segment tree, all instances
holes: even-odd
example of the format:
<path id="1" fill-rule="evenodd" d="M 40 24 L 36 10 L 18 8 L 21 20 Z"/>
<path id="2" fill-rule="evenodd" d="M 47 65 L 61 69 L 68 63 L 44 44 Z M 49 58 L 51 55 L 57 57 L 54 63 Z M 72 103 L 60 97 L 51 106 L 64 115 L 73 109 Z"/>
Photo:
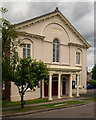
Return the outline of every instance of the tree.
<path id="1" fill-rule="evenodd" d="M 95 64 L 91 72 L 92 74 L 92 79 L 95 80 L 96 80 L 96 64 Z"/>
<path id="2" fill-rule="evenodd" d="M 40 87 L 40 81 L 44 79 L 48 78 L 48 69 L 46 65 L 42 62 L 41 61 L 37 62 L 36 61 L 36 60 L 29 59 L 25 58 L 21 59 L 20 58 L 20 63 L 18 63 L 18 64 L 15 71 L 10 72 L 13 73 L 13 79 L 11 78 L 13 82 L 14 82 L 17 87 L 18 88 L 21 99 L 21 108 L 24 108 L 24 99 L 23 101 L 24 95 L 25 93 L 28 88 L 29 88 L 34 91 L 35 91 L 35 90 L 36 87 Z M 11 76 L 12 78 L 12 75 Z"/>
<path id="3" fill-rule="evenodd" d="M 2 74 L 3 80 L 12 81 L 14 82 L 17 87 L 18 88 L 21 99 L 21 108 L 24 108 L 24 102 L 23 98 L 26 91 L 29 88 L 34 91 L 37 85 L 37 87 L 41 86 L 39 85 L 40 81 L 48 77 L 48 70 L 46 65 L 44 65 L 44 63 L 40 61 L 39 62 L 35 62 L 37 61 L 35 60 L 25 58 L 23 59 L 19 59 L 17 49 L 18 45 L 20 45 L 22 44 L 20 40 L 18 39 L 17 39 L 19 34 L 16 30 L 15 32 L 14 26 L 10 24 L 10 22 L 3 18 L 1 20 L 0 18 L 1 23 L 0 25 L 0 29 L 2 33 L 2 38 L 1 36 L 2 44 L 2 70 L 3 76 Z M 5 8 L 1 8 L 2 13 L 6 13 L 7 9 Z"/>
<path id="4" fill-rule="evenodd" d="M 7 72 L 12 69 L 16 70 L 15 69 L 16 65 L 19 60 L 17 49 L 17 46 L 20 45 L 20 40 L 18 39 L 16 41 L 17 36 L 18 37 L 19 33 L 16 31 L 15 31 L 14 27 L 15 29 L 14 25 L 10 24 L 10 22 L 2 17 L 0 20 L 0 31 L 2 34 L 1 41 L 2 41 L 1 45 L 2 43 L 2 77 L 4 81 L 5 79 L 9 81 L 9 75 L 7 75 L 11 72 Z M 2 7 L 0 11 L 2 12 L 2 15 L 8 11 L 7 9 Z"/>
<path id="5" fill-rule="evenodd" d="M 6 92 L 7 90 L 9 91 L 10 83 L 13 73 L 12 75 L 12 71 L 14 71 L 16 67 L 16 65 L 19 61 L 18 52 L 17 53 L 17 48 L 20 44 L 21 43 L 19 39 L 17 39 L 19 34 L 16 30 L 15 32 L 15 26 L 11 24 L 8 20 L 4 19 L 3 14 L 4 14 L 8 11 L 7 9 L 2 7 L 0 11 L 2 12 L 2 18 L 0 18 L 0 34 L 1 32 L 0 45 L 2 46 L 1 53 L 2 53 L 1 55 L 1 59 L 2 63 L 1 61 L 2 66 L 1 64 L 2 68 L 2 81 L 4 81 L 6 88 Z M 6 99 L 10 100 L 10 96 L 2 96 L 2 98 L 6 98 Z M 12 76 L 11 78 L 10 76 L 11 76 Z M 1 84 L 2 86 L 2 83 Z"/>

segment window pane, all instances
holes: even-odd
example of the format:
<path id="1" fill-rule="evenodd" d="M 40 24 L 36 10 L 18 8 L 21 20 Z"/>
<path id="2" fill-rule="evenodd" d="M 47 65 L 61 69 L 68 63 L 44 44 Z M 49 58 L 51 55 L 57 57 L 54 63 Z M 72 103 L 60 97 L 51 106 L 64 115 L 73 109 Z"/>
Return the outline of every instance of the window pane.
<path id="1" fill-rule="evenodd" d="M 59 49 L 57 49 L 57 54 L 59 54 Z"/>
<path id="2" fill-rule="evenodd" d="M 59 62 L 59 54 L 57 54 L 56 62 Z"/>
<path id="3" fill-rule="evenodd" d="M 23 58 L 26 57 L 26 58 L 30 58 L 31 54 L 31 45 L 29 44 L 24 44 L 23 47 Z"/>
<path id="4" fill-rule="evenodd" d="M 30 52 L 27 52 L 27 56 L 30 56 Z"/>
<path id="5" fill-rule="evenodd" d="M 53 57 L 53 62 L 55 62 L 55 57 Z"/>
<path id="6" fill-rule="evenodd" d="M 26 44 L 24 44 L 23 47 L 26 47 Z"/>
<path id="7" fill-rule="evenodd" d="M 55 62 L 55 44 L 53 43 L 53 62 Z M 54 42 L 56 41 L 52 41 Z"/>
<path id="8" fill-rule="evenodd" d="M 55 57 L 55 54 L 53 52 L 53 57 Z"/>
<path id="9" fill-rule="evenodd" d="M 30 53 L 30 49 L 27 49 L 27 53 Z"/>
<path id="10" fill-rule="evenodd" d="M 31 55 L 30 53 L 30 49 L 28 47 L 27 52 L 27 58 L 29 59 Z"/>
<path id="11" fill-rule="evenodd" d="M 56 62 L 59 62 L 59 58 L 57 58 Z"/>
<path id="12" fill-rule="evenodd" d="M 27 48 L 30 48 L 30 44 L 27 44 Z"/>
<path id="13" fill-rule="evenodd" d="M 55 53 L 55 49 L 53 49 L 53 53 Z"/>
<path id="14" fill-rule="evenodd" d="M 53 42 L 53 62 L 59 62 L 59 40 L 58 39 L 54 39 Z"/>
<path id="15" fill-rule="evenodd" d="M 76 52 L 76 64 L 80 64 L 80 53 Z"/>
<path id="16" fill-rule="evenodd" d="M 53 50 L 55 48 L 55 44 L 53 42 Z"/>
<path id="17" fill-rule="evenodd" d="M 27 54 L 27 58 L 30 58 L 30 54 L 28 52 Z"/>
<path id="18" fill-rule="evenodd" d="M 57 45 L 57 49 L 59 49 L 59 45 Z"/>
<path id="19" fill-rule="evenodd" d="M 26 57 L 26 48 L 23 48 L 23 58 Z"/>

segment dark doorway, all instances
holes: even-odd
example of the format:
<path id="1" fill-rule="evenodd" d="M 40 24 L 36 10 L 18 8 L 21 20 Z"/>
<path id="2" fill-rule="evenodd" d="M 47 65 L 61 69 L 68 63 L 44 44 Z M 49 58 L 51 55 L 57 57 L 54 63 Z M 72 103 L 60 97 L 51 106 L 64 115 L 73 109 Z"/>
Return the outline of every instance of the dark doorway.
<path id="1" fill-rule="evenodd" d="M 58 81 L 54 81 L 53 79 L 52 84 L 52 96 L 57 96 L 58 94 Z"/>
<path id="2" fill-rule="evenodd" d="M 62 82 L 62 94 L 65 95 L 65 83 L 67 82 L 63 81 Z"/>
<path id="3" fill-rule="evenodd" d="M 44 96 L 47 97 L 48 95 L 48 83 L 47 85 L 44 81 Z"/>
<path id="4" fill-rule="evenodd" d="M 52 96 L 57 96 L 58 94 L 58 77 L 53 77 L 52 80 Z M 48 83 L 47 85 L 44 81 L 44 96 L 47 97 L 48 95 Z"/>

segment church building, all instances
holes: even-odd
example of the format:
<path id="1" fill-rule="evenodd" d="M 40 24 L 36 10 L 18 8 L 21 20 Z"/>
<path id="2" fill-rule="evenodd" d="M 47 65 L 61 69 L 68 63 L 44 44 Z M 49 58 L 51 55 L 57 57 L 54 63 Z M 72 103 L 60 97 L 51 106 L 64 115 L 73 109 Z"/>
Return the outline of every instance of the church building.
<path id="1" fill-rule="evenodd" d="M 15 27 L 16 31 L 19 31 L 19 38 L 24 44 L 20 47 L 19 48 L 19 57 L 24 58 L 24 57 L 28 58 L 31 57 L 32 59 L 36 59 L 37 61 L 41 60 L 42 61 L 47 65 L 49 72 L 48 84 L 46 84 L 43 79 L 41 83 L 41 88 L 36 88 L 35 92 L 30 90 L 30 89 L 27 90 L 24 97 L 25 100 L 34 99 L 42 97 L 43 98 L 48 98 L 48 100 L 53 100 L 55 95 L 58 99 L 64 98 L 64 96 L 72 97 L 73 96 L 78 96 L 81 94 L 86 94 L 87 90 L 86 89 L 87 69 L 87 50 L 90 46 L 89 44 L 80 34 L 64 16 L 57 8 L 52 12 L 35 18 L 16 24 Z M 20 98 L 17 87 L 15 86 L 13 82 L 11 82 L 10 93 L 10 100 L 13 101 L 18 101 L 21 99 Z"/>

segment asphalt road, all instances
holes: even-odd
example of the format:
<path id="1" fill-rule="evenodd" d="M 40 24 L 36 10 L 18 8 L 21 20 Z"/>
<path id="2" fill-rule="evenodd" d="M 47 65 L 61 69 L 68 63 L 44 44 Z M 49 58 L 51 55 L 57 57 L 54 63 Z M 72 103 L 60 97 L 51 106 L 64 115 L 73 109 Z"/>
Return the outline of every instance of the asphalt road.
<path id="1" fill-rule="evenodd" d="M 24 119 L 29 118 L 94 118 L 94 103 L 92 102 L 90 103 L 89 103 L 86 105 L 75 107 L 67 108 L 56 110 L 44 112 L 32 114 L 25 115 L 19 116 L 14 117 L 16 116 L 12 117 L 14 118 L 26 118 Z"/>

